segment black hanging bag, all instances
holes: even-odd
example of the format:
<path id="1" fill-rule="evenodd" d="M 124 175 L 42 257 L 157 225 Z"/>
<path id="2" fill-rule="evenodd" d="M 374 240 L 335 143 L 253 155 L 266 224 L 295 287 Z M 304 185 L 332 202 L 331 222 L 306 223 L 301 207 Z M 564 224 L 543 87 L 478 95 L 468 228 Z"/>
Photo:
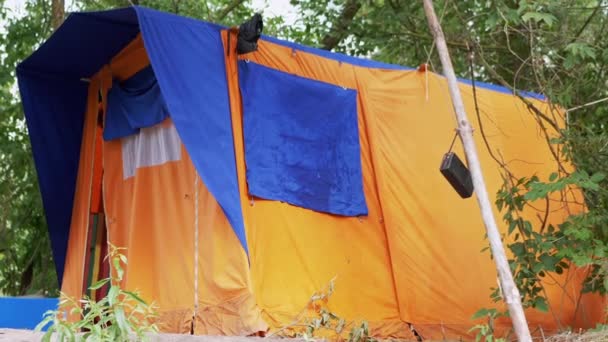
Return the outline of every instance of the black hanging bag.
<path id="1" fill-rule="evenodd" d="M 256 13 L 251 19 L 243 23 L 239 27 L 238 37 L 237 44 L 237 54 L 243 54 L 253 52 L 257 50 L 258 46 L 257 42 L 262 34 L 263 28 L 263 20 L 261 14 Z"/>

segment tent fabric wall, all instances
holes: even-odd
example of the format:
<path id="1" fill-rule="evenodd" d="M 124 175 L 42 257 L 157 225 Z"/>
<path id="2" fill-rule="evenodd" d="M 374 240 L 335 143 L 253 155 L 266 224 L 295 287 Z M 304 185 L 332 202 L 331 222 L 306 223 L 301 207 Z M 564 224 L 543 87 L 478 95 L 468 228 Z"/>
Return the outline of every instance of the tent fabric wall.
<path id="1" fill-rule="evenodd" d="M 179 159 L 137 168 L 133 177 L 124 178 L 122 140 L 103 142 L 104 179 L 103 196 L 110 242 L 128 249 L 129 264 L 124 285 L 131 290 L 140 289 L 144 297 L 160 305 L 163 331 L 188 333 L 192 326 L 198 334 L 246 334 L 287 325 L 305 308 L 311 296 L 337 275 L 335 292 L 329 302 L 331 310 L 348 320 L 368 320 L 375 336 L 413 339 L 408 322 L 425 338 L 467 338 L 473 312 L 489 305 L 490 288 L 496 285 L 495 271 L 489 256 L 478 252 L 484 247 L 483 228 L 474 199 L 461 200 L 436 170 L 453 136 L 454 124 L 444 79 L 435 74 L 339 55 L 263 36 L 258 51 L 239 58 L 296 76 L 357 90 L 357 110 L 364 192 L 369 214 L 364 217 L 339 217 L 249 196 L 246 179 L 242 97 L 238 82 L 238 56 L 226 44 L 227 31 L 217 26 L 137 7 L 121 10 L 72 15 L 54 36 L 20 67 L 19 80 L 55 254 L 65 253 L 70 215 L 69 245 L 62 288 L 77 297 L 82 289 L 82 271 L 90 196 L 91 164 L 95 133 L 97 90 L 101 88 L 104 100 L 114 77 L 122 81 L 151 64 L 172 117 L 152 129 L 176 128 L 181 140 Z M 519 175 L 548 174 L 552 161 L 536 122 L 519 101 L 500 88 L 481 84 L 477 91 L 485 134 Z M 530 325 L 542 325 L 545 332 L 566 325 L 587 326 L 599 320 L 604 301 L 586 295 L 581 301 L 585 307 L 574 309 L 581 271 L 571 270 L 557 280 L 567 284 L 564 289 L 546 284 L 552 311 L 548 315 L 529 310 Z M 477 131 L 476 139 L 491 195 L 503 182 Z M 461 84 L 469 114 L 475 113 L 469 84 Z M 90 75 L 88 107 L 85 83 L 78 78 Z M 558 222 L 566 212 L 560 209 L 550 218 Z M 104 45 L 89 39 L 85 36 L 103 36 Z M 508 321 L 497 322 L 498 329 L 508 329 Z M 75 48 L 67 43 L 73 38 L 80 45 Z M 75 53 L 62 59 L 66 51 Z"/>
<path id="2" fill-rule="evenodd" d="M 242 113 L 240 94 L 235 86 L 238 76 L 234 58 L 226 66 L 230 83 L 235 137 L 243 206 L 252 260 L 252 276 L 259 305 L 277 326 L 286 323 L 306 301 L 306 295 L 332 274 L 341 274 L 334 298 L 336 310 L 349 318 L 364 317 L 386 322 L 396 317 L 412 324 L 424 338 L 459 338 L 468 336 L 472 316 L 479 308 L 494 307 L 489 298 L 492 287 L 496 287 L 496 271 L 488 255 L 479 252 L 488 244 L 483 239 L 483 227 L 475 200 L 461 200 L 438 171 L 439 164 L 451 141 L 455 126 L 445 80 L 437 75 L 414 71 L 366 68 L 338 62 L 262 40 L 257 52 L 244 55 L 243 59 L 289 73 L 357 90 L 359 94 L 359 122 L 366 198 L 370 204 L 370 214 L 359 225 L 314 213 L 280 203 L 255 199 L 252 206 L 247 198 L 240 124 Z M 535 120 L 522 103 L 510 95 L 478 87 L 481 119 L 491 145 L 508 162 L 515 174 L 547 176 L 555 167 L 555 163 Z M 558 281 L 567 291 L 558 285 L 545 284 L 551 308 L 551 313 L 528 310 L 530 324 L 550 331 L 579 320 L 583 311 L 593 311 L 602 304 L 587 304 L 587 308 L 576 309 L 580 277 L 573 270 Z M 486 149 L 480 149 L 480 157 L 493 197 L 503 182 L 499 168 Z M 289 263 L 289 284 L 282 283 L 269 267 L 279 268 Z M 468 112 L 475 114 L 471 86 L 461 84 Z M 353 249 L 359 253 L 384 252 L 374 257 L 352 258 Z M 509 321 L 497 322 L 497 330 L 509 330 Z M 361 299 L 350 297 L 362 288 L 375 293 L 364 292 Z M 551 215 L 556 222 L 564 218 L 566 210 Z M 279 246 L 288 246 L 293 255 L 286 255 Z M 476 136 L 478 146 L 485 146 L 479 132 Z M 540 108 L 546 108 L 544 103 L 534 100 Z M 378 283 L 391 286 L 379 289 Z M 587 324 L 601 317 L 595 315 Z M 363 304 L 366 299 L 376 302 Z"/>
<path id="3" fill-rule="evenodd" d="M 99 83 L 93 83 L 89 88 L 84 122 L 79 164 L 73 206 L 69 237 L 62 281 L 62 292 L 73 298 L 81 298 L 83 294 L 83 275 L 85 267 L 90 215 L 92 191 L 94 174 L 94 166 L 96 162 L 100 162 L 101 156 L 96 155 L 95 150 L 98 131 L 97 126 L 99 107 L 97 99 L 100 90 Z"/>
<path id="4" fill-rule="evenodd" d="M 125 275 L 124 286 L 128 289 L 141 291 L 143 297 L 159 306 L 161 313 L 159 324 L 164 332 L 189 333 L 194 316 L 194 333 L 199 334 L 224 335 L 242 335 L 266 330 L 267 326 L 262 319 L 250 288 L 247 256 L 222 209 L 200 178 L 184 145 L 180 143 L 180 158 L 160 164 L 137 168 L 133 176 L 127 178 L 123 171 L 123 161 L 131 156 L 123 153 L 123 146 L 130 137 L 104 142 L 103 149 L 104 171 L 104 205 L 107 219 L 110 243 L 125 248 L 129 262 Z M 149 64 L 143 45 L 143 40 L 139 36 L 113 59 L 109 67 L 102 69 L 97 76 L 106 80 L 103 84 L 108 84 L 111 77 L 124 81 Z M 142 129 L 139 134 L 145 134 L 145 130 L 175 127 L 171 118 L 154 127 Z M 198 254 L 194 250 L 195 230 L 198 230 Z M 195 281 L 195 261 L 198 260 L 198 277 Z M 137 148 L 145 148 L 146 141 L 139 141 Z M 112 70 L 113 75 L 106 74 L 106 70 Z"/>
<path id="5" fill-rule="evenodd" d="M 68 246 L 68 239 L 74 193 L 78 169 L 84 118 L 83 112 L 86 106 L 87 92 L 87 85 L 75 79 L 33 71 L 20 67 L 17 71 L 19 89 L 23 104 L 39 185 L 55 263 L 59 281 L 63 278 L 63 267 L 65 263 Z"/>
<path id="6" fill-rule="evenodd" d="M 230 53 L 226 64 L 229 83 L 233 125 L 242 205 L 247 229 L 247 238 L 250 248 L 251 270 L 255 295 L 266 320 L 275 329 L 290 323 L 306 306 L 312 294 L 326 287 L 332 278 L 336 277 L 336 289 L 330 301 L 330 306 L 339 315 L 348 320 L 367 320 L 373 332 L 381 336 L 412 339 L 412 335 L 406 323 L 400 319 L 387 244 L 371 158 L 369 141 L 366 134 L 367 126 L 359 107 L 358 123 L 360 139 L 364 191 L 369 213 L 364 217 L 337 217 L 277 202 L 248 197 L 245 174 L 241 99 L 239 91 L 236 54 Z M 261 40 L 259 52 L 247 56 L 251 61 L 297 75 L 349 88 L 357 89 L 352 66 L 341 64 L 343 68 L 331 68 L 341 63 L 317 57 L 318 65 L 304 65 L 299 51 L 292 58 L 292 50 L 284 47 L 268 48 L 269 44 Z"/>
<path id="7" fill-rule="evenodd" d="M 189 333 L 194 315 L 196 320 L 194 330 L 196 334 L 229 335 L 243 335 L 267 330 L 257 308 L 250 288 L 247 257 L 218 204 L 200 179 L 183 145 L 180 160 L 172 161 L 159 165 L 138 168 L 134 177 L 125 178 L 122 172 L 123 155 L 121 141 L 104 142 L 104 162 L 106 169 L 104 188 L 110 240 L 115 245 L 127 248 L 128 265 L 123 285 L 128 289 L 141 291 L 142 297 L 158 305 L 161 313 L 159 323 L 162 330 L 168 332 Z M 198 259 L 198 278 L 195 279 L 194 267 Z M 198 229 L 198 250 L 193 244 Z M 173 125 L 169 119 L 159 125 Z"/>
<path id="8" fill-rule="evenodd" d="M 144 44 L 171 116 L 190 154 L 199 174 L 224 211 L 244 250 L 248 250 L 246 242 L 241 209 L 238 205 L 238 188 L 234 154 L 226 80 L 224 73 L 224 52 L 219 34 L 219 26 L 174 15 L 136 7 Z M 204 164 L 211 159 L 215 162 Z"/>
<path id="9" fill-rule="evenodd" d="M 482 237 L 484 230 L 475 200 L 461 200 L 436 170 L 439 162 L 450 144 L 455 123 L 452 119 L 452 108 L 449 101 L 435 101 L 437 97 L 447 98 L 447 88 L 444 78 L 431 74 L 426 90 L 424 73 L 413 73 L 401 82 L 394 82 L 390 88 L 384 83 L 382 75 L 372 70 L 362 70 L 359 74 L 362 80 L 362 94 L 368 98 L 364 105 L 367 111 L 374 113 L 374 155 L 378 157 L 377 172 L 397 287 L 403 290 L 400 297 L 400 310 L 402 318 L 412 323 L 423 336 L 439 337 L 438 321 L 444 329 L 460 335 L 470 326 L 469 318 L 480 308 L 496 307 L 489 300 L 490 288 L 497 286 L 495 267 L 487 252 L 480 253 L 488 244 Z M 495 156 L 503 158 L 515 175 L 547 177 L 556 165 L 543 135 L 539 130 L 534 115 L 527 111 L 524 104 L 507 95 L 477 88 L 483 129 Z M 568 284 L 566 293 L 558 286 L 552 286 L 550 281 L 545 284 L 551 312 L 544 314 L 536 310 L 528 310 L 527 317 L 531 326 L 542 325 L 545 332 L 554 331 L 564 322 L 572 322 L 576 314 L 578 279 L 572 280 L 572 273 L 562 277 L 557 276 L 559 284 Z M 493 201 L 503 181 L 501 169 L 485 147 L 481 131 L 477 130 L 475 135 L 486 183 Z M 480 127 L 477 118 L 471 87 L 460 84 L 467 109 L 476 127 Z M 565 218 L 566 211 L 562 210 L 550 215 L 554 223 Z M 510 322 L 502 320 L 496 324 L 498 329 L 510 329 Z M 495 215 L 504 233 L 507 227 L 499 219 L 503 216 L 495 209 Z M 536 221 L 536 214 L 528 209 L 530 219 Z M 536 101 L 537 107 L 546 109 L 546 104 Z M 461 156 L 465 155 L 459 146 L 456 151 Z M 582 208 L 570 207 L 574 213 Z M 403 103 L 401 108 L 390 104 Z M 554 203 L 551 209 L 560 209 Z M 429 100 L 424 99 L 428 90 Z"/>
<path id="10" fill-rule="evenodd" d="M 69 231 L 76 184 L 83 131 L 84 114 L 86 107 L 88 84 L 80 79 L 92 76 L 111 58 L 135 37 L 139 31 L 134 10 L 129 8 L 105 12 L 111 21 L 100 20 L 97 12 L 72 14 L 66 20 L 51 37 L 40 46 L 36 52 L 20 63 L 17 69 L 17 77 L 32 148 L 53 254 L 59 281 L 61 284 L 68 246 Z"/>

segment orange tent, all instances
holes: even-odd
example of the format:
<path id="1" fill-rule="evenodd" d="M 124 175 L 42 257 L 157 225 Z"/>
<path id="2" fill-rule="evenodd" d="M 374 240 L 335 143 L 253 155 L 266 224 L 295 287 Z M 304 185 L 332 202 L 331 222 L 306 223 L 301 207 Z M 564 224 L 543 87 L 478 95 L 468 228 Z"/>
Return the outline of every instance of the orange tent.
<path id="1" fill-rule="evenodd" d="M 180 333 L 246 335 L 288 326 L 305 309 L 312 295 L 335 278 L 335 291 L 327 303 L 333 312 L 350 322 L 368 321 L 373 336 L 414 339 L 413 330 L 424 339 L 470 338 L 471 316 L 480 308 L 495 307 L 488 296 L 497 283 L 495 268 L 487 253 L 479 253 L 487 244 L 475 199 L 461 199 L 439 172 L 439 165 L 453 138 L 455 125 L 445 79 L 437 74 L 327 52 L 264 36 L 253 53 L 237 53 L 238 34 L 223 27 L 136 6 L 126 9 L 72 14 L 51 38 L 18 67 L 18 76 L 55 256 L 64 293 L 79 298 L 90 284 L 109 271 L 101 260 L 108 243 L 127 248 L 128 263 L 124 286 L 159 304 L 161 330 Z M 482 124 L 490 146 L 502 156 L 516 175 L 548 177 L 556 164 L 532 114 L 505 88 L 479 83 L 476 89 Z M 603 302 L 589 296 L 580 297 L 580 273 L 572 269 L 545 286 L 550 312 L 526 311 L 532 331 L 541 326 L 545 333 L 569 326 L 590 327 L 602 317 Z M 475 134 L 489 192 L 494 195 L 503 183 L 500 169 L 485 147 L 480 132 Z M 476 113 L 469 81 L 460 84 L 468 113 Z M 544 111 L 548 108 L 541 95 L 528 94 L 529 100 Z M 551 220 L 557 223 L 567 215 L 566 208 L 551 212 Z M 511 324 L 498 320 L 495 328 L 504 332 Z M 458 144 L 454 151 L 464 156 Z"/>

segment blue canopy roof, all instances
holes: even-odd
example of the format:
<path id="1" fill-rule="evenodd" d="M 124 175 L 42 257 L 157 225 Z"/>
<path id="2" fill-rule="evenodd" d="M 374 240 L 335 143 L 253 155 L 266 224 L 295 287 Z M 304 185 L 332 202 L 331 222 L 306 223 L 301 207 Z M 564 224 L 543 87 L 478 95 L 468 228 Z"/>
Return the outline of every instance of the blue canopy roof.
<path id="1" fill-rule="evenodd" d="M 62 280 L 77 175 L 88 86 L 81 78 L 92 76 L 141 32 L 148 55 L 175 125 L 201 177 L 224 211 L 243 247 L 247 251 L 238 187 L 223 51 L 220 32 L 224 27 L 184 17 L 136 6 L 127 8 L 96 12 L 72 13 L 56 32 L 36 51 L 18 66 L 17 74 L 46 216 L 58 277 Z M 410 68 L 363 59 L 304 46 L 263 35 L 262 39 L 345 63 L 373 68 L 406 69 Z M 509 93 L 509 89 L 479 82 L 478 86 Z"/>
<path id="2" fill-rule="evenodd" d="M 202 179 L 224 211 L 243 247 L 247 251 L 238 187 L 223 51 L 220 33 L 220 26 L 140 7 L 131 7 L 109 11 L 72 13 L 57 31 L 34 53 L 18 66 L 17 74 L 46 216 L 58 277 L 62 280 L 74 197 L 87 96 L 88 83 L 82 82 L 81 78 L 90 77 L 106 64 L 141 32 L 153 69 L 175 125 Z"/>

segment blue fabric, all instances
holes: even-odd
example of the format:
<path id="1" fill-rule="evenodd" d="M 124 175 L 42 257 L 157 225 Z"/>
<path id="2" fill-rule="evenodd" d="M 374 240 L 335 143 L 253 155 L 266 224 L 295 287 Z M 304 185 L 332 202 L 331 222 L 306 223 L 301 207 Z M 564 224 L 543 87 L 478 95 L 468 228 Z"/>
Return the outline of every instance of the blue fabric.
<path id="1" fill-rule="evenodd" d="M 30 139 L 56 269 L 60 287 L 62 279 L 68 240 L 79 159 L 88 88 L 88 84 L 79 80 L 84 77 L 89 77 L 96 72 L 127 44 L 135 38 L 139 31 L 135 11 L 129 8 L 103 12 L 95 12 L 71 14 L 55 33 L 31 55 L 19 64 L 17 71 L 18 83 Z"/>
<path id="2" fill-rule="evenodd" d="M 44 74 L 53 74 L 58 77 L 78 80 L 83 77 L 90 77 L 136 37 L 139 32 L 139 27 L 136 14 L 132 7 L 108 11 L 92 12 L 82 12 L 70 14 L 56 32 L 30 56 L 20 64 L 20 68 Z"/>
<path id="3" fill-rule="evenodd" d="M 30 139 L 47 224 L 58 277 L 60 284 L 62 279 L 68 240 L 80 152 L 82 134 L 88 89 L 88 84 L 75 80 L 66 80 L 32 74 L 18 69 L 18 83 Z"/>
<path id="4" fill-rule="evenodd" d="M 58 307 L 59 299 L 57 298 L 35 298 L 13 297 L 0 297 L 0 328 L 23 329 L 27 329 L 32 330 L 42 321 L 44 313 L 49 310 L 54 310 Z M 44 331 L 49 327 L 47 326 L 42 329 Z"/>
<path id="5" fill-rule="evenodd" d="M 250 194 L 258 197 L 285 202 L 312 210 L 345 216 L 367 215 L 367 207 L 363 190 L 357 110 L 357 91 L 289 74 L 250 62 L 239 61 L 239 78 L 243 107 L 243 118 L 247 180 Z"/>
<path id="6" fill-rule="evenodd" d="M 161 122 L 169 116 L 167 107 L 152 68 L 147 67 L 123 82 L 114 81 L 111 89 L 108 94 L 106 117 L 103 136 L 105 140 L 110 140 L 138 133 L 140 128 L 150 127 Z"/>
<path id="7" fill-rule="evenodd" d="M 225 71 L 224 51 L 220 33 L 220 27 L 195 20 L 137 7 L 137 11 L 143 40 L 159 84 L 177 130 L 201 178 L 224 212 L 243 248 L 248 253 L 237 176 L 227 82 Z"/>

